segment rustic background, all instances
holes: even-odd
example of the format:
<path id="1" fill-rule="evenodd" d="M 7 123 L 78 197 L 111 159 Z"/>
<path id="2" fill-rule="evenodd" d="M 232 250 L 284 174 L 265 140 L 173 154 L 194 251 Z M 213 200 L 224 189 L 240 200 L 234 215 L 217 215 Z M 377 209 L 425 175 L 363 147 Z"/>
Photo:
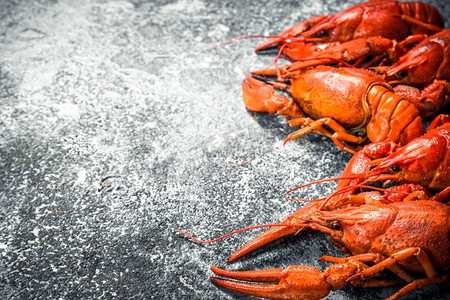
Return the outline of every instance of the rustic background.
<path id="1" fill-rule="evenodd" d="M 256 231 L 243 233 L 213 244 L 201 245 L 178 234 L 176 229 L 182 229 L 206 240 L 245 226 L 279 221 L 300 207 L 301 203 L 286 201 L 284 191 L 299 184 L 340 174 L 351 155 L 337 150 L 330 141 L 312 134 L 282 146 L 284 138 L 291 131 L 282 117 L 250 113 L 243 106 L 240 85 L 245 72 L 268 65 L 273 56 L 255 54 L 252 48 L 262 40 L 250 39 L 212 50 L 208 48 L 241 35 L 278 33 L 299 21 L 318 14 L 332 14 L 358 2 L 338 0 L 274 1 L 207 1 L 197 0 L 111 1 L 18 0 L 0 2 L 0 258 L 0 296 L 13 299 L 46 298 L 230 299 L 247 297 L 215 287 L 209 281 L 211 265 L 233 269 L 257 269 L 302 264 L 327 267 L 316 260 L 321 254 L 342 255 L 319 233 L 307 233 L 276 242 L 232 264 L 226 264 L 225 259 L 231 252 L 256 235 Z M 357 289 L 349 287 L 331 294 L 328 299 L 379 299 L 390 295 L 395 289 Z M 429 287 L 404 299 L 449 298 L 449 291 L 441 287 Z M 335 186 L 331 183 L 312 187 L 295 196 L 315 198 L 329 194 Z M 449 22 L 450 8 L 447 1 L 425 1 L 436 6 Z"/>

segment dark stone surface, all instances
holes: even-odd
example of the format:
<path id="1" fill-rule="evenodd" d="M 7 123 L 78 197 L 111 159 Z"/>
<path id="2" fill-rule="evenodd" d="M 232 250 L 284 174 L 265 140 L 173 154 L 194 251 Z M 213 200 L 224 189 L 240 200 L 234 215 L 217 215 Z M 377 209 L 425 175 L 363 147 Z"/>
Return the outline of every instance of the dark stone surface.
<path id="1" fill-rule="evenodd" d="M 216 287 L 209 282 L 211 265 L 235 269 L 257 269 L 302 264 L 326 267 L 316 259 L 321 255 L 342 255 L 319 233 L 308 233 L 276 242 L 232 264 L 226 264 L 225 259 L 231 252 L 256 235 L 255 231 L 243 233 L 213 244 L 198 244 L 178 234 L 176 228 L 206 239 L 246 226 L 279 221 L 303 204 L 284 200 L 284 190 L 315 179 L 339 175 L 351 155 L 337 150 L 330 141 L 312 134 L 282 146 L 285 136 L 292 131 L 281 117 L 248 113 L 243 105 L 240 86 L 244 72 L 267 65 L 273 57 L 257 55 L 251 50 L 260 40 L 244 40 L 222 48 L 207 50 L 211 46 L 246 34 L 274 34 L 312 15 L 334 13 L 359 1 L 187 1 L 23 1 L 17 0 L 0 3 L 0 95 L 1 99 L 0 154 L 0 296 L 7 299 L 52 298 L 81 298 L 228 299 L 245 297 Z M 390 295 L 395 289 L 359 289 L 348 287 L 330 295 L 328 299 L 379 299 Z M 410 295 L 404 299 L 448 298 L 448 291 L 441 287 L 430 287 Z M 314 198 L 332 193 L 333 183 L 311 187 L 296 196 Z M 426 1 L 438 7 L 449 22 L 449 7 L 445 1 Z"/>

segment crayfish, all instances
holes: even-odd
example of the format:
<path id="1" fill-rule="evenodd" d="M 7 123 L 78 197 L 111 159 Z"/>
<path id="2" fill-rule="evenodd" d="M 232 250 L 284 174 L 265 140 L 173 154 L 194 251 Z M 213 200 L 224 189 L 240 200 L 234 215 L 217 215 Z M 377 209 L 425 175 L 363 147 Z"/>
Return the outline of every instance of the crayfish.
<path id="1" fill-rule="evenodd" d="M 396 41 L 378 36 L 356 39 L 343 43 L 330 43 L 325 48 L 323 44 L 315 45 L 316 50 L 311 53 L 300 58 L 296 62 L 277 68 L 268 68 L 251 72 L 255 75 L 273 76 L 277 75 L 281 78 L 287 78 L 295 75 L 296 71 L 310 67 L 327 64 L 327 65 L 339 63 L 343 64 L 350 63 L 355 67 L 359 67 L 370 57 L 375 57 L 364 65 L 365 69 L 369 67 L 380 72 L 384 72 L 385 79 L 391 83 L 399 83 L 411 85 L 422 88 L 432 83 L 435 79 L 450 81 L 450 30 L 446 29 L 431 36 L 422 35 L 412 36 L 400 43 Z M 384 60 L 380 62 L 380 66 L 370 67 L 384 57 Z M 411 50 L 405 46 L 419 42 Z"/>
<path id="2" fill-rule="evenodd" d="M 325 206 L 320 202 L 307 205 L 276 226 L 261 234 L 228 257 L 228 261 L 232 261 L 265 244 L 289 234 L 295 234 L 307 228 L 320 231 L 330 235 L 330 240 L 348 255 L 344 258 L 323 256 L 319 260 L 335 263 L 323 272 L 314 267 L 302 266 L 290 266 L 286 270 L 278 269 L 255 271 L 228 271 L 214 267 L 210 269 L 217 275 L 224 278 L 211 277 L 212 282 L 223 287 L 239 292 L 260 297 L 275 299 L 319 299 L 325 297 L 330 291 L 344 287 L 348 282 L 355 286 L 376 287 L 393 285 L 403 282 L 408 283 L 388 299 L 393 300 L 414 290 L 432 284 L 442 283 L 450 280 L 450 221 L 450 206 L 437 201 L 427 200 L 419 200 L 381 204 L 370 195 L 337 196 L 330 199 Z"/>
<path id="3" fill-rule="evenodd" d="M 254 51 L 259 51 L 278 44 L 293 41 L 299 43 L 302 49 L 309 45 L 314 47 L 313 43 L 340 42 L 344 42 L 360 38 L 365 38 L 373 36 L 381 36 L 390 39 L 401 41 L 411 35 L 420 34 L 432 34 L 441 30 L 444 24 L 442 16 L 439 13 L 433 6 L 419 2 L 405 2 L 385 0 L 386 1 L 371 1 L 354 5 L 346 10 L 331 16 L 316 16 L 297 24 L 291 28 L 272 38 L 256 47 Z"/>
<path id="4" fill-rule="evenodd" d="M 288 83 L 280 82 L 270 82 L 266 83 L 250 76 L 245 79 L 242 85 L 244 102 L 249 110 L 261 112 L 276 113 L 285 115 L 290 126 L 300 126 L 301 129 L 289 134 L 285 142 L 299 137 L 312 131 L 330 137 L 339 148 L 354 153 L 358 146 L 351 146 L 365 144 L 369 141 L 374 142 L 397 142 L 401 144 L 405 144 L 423 133 L 422 115 L 429 115 L 445 105 L 448 100 L 448 93 L 449 87 L 447 82 L 437 82 L 444 87 L 437 93 L 431 93 L 428 98 L 418 98 L 416 102 L 401 94 L 397 94 L 389 84 L 379 75 L 369 70 L 352 68 L 337 68 L 329 66 L 318 66 L 318 67 L 300 70 L 290 78 Z M 286 91 L 292 96 L 293 100 L 275 93 L 275 88 Z"/>
<path id="5" fill-rule="evenodd" d="M 407 183 L 418 184 L 423 187 L 440 193 L 436 196 L 443 201 L 450 197 L 450 115 L 438 115 L 430 125 L 426 134 L 415 139 L 403 146 L 393 143 L 388 143 L 384 142 L 369 144 L 352 157 L 341 175 L 342 180 L 339 181 L 336 189 L 339 190 L 360 184 L 364 181 L 364 183 L 380 181 L 393 181 L 401 183 Z M 355 190 L 350 188 L 348 193 L 351 194 Z"/>

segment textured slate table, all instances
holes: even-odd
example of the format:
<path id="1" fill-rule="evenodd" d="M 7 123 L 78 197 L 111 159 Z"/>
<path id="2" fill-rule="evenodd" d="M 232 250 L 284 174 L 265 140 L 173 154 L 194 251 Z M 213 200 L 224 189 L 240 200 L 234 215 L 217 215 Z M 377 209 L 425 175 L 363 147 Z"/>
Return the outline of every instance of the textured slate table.
<path id="1" fill-rule="evenodd" d="M 211 265 L 235 269 L 257 269 L 302 264 L 326 267 L 316 259 L 323 254 L 342 255 L 319 233 L 308 233 L 276 242 L 232 264 L 225 263 L 226 256 L 258 233 L 254 231 L 243 233 L 214 244 L 200 245 L 175 232 L 181 228 L 205 240 L 244 226 L 280 221 L 303 204 L 284 200 L 284 191 L 301 183 L 340 174 L 350 155 L 336 150 L 331 142 L 313 134 L 282 146 L 285 136 L 291 131 L 282 117 L 260 115 L 247 112 L 242 103 L 240 88 L 243 72 L 265 66 L 273 57 L 254 54 L 252 49 L 261 40 L 246 40 L 214 50 L 205 49 L 241 35 L 277 33 L 298 21 L 314 15 L 334 13 L 358 1 L 290 1 L 175 1 L 43 1 L 3 1 L 0 5 L 0 94 L 1 100 L 0 155 L 0 294 L 2 298 L 22 299 L 37 298 L 84 298 L 229 299 L 246 297 L 216 287 L 209 282 Z M 348 287 L 331 295 L 328 299 L 378 299 L 390 295 L 394 289 L 356 289 Z M 450 293 L 442 287 L 430 287 L 412 294 L 404 299 L 445 298 Z M 329 194 L 334 184 L 314 186 L 296 196 L 315 198 Z M 443 1 L 426 1 L 437 6 L 449 22 L 449 6 Z"/>

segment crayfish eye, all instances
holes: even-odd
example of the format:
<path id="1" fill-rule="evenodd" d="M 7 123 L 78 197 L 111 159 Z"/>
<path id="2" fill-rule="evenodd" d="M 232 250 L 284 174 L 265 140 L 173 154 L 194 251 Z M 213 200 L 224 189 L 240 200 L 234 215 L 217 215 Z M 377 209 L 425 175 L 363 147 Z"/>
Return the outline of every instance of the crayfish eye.
<path id="1" fill-rule="evenodd" d="M 391 168 L 391 169 L 393 172 L 397 172 L 400 171 L 400 167 L 397 165 L 393 165 Z"/>
<path id="2" fill-rule="evenodd" d="M 334 230 L 340 230 L 341 228 L 341 223 L 339 221 L 335 221 L 331 223 L 331 228 Z"/>
<path id="3" fill-rule="evenodd" d="M 322 29 L 319 33 L 320 36 L 325 36 L 326 34 L 327 33 L 323 30 Z"/>
<path id="4" fill-rule="evenodd" d="M 406 76 L 406 72 L 402 70 L 403 71 L 399 71 L 396 75 L 397 77 L 402 78 Z"/>

